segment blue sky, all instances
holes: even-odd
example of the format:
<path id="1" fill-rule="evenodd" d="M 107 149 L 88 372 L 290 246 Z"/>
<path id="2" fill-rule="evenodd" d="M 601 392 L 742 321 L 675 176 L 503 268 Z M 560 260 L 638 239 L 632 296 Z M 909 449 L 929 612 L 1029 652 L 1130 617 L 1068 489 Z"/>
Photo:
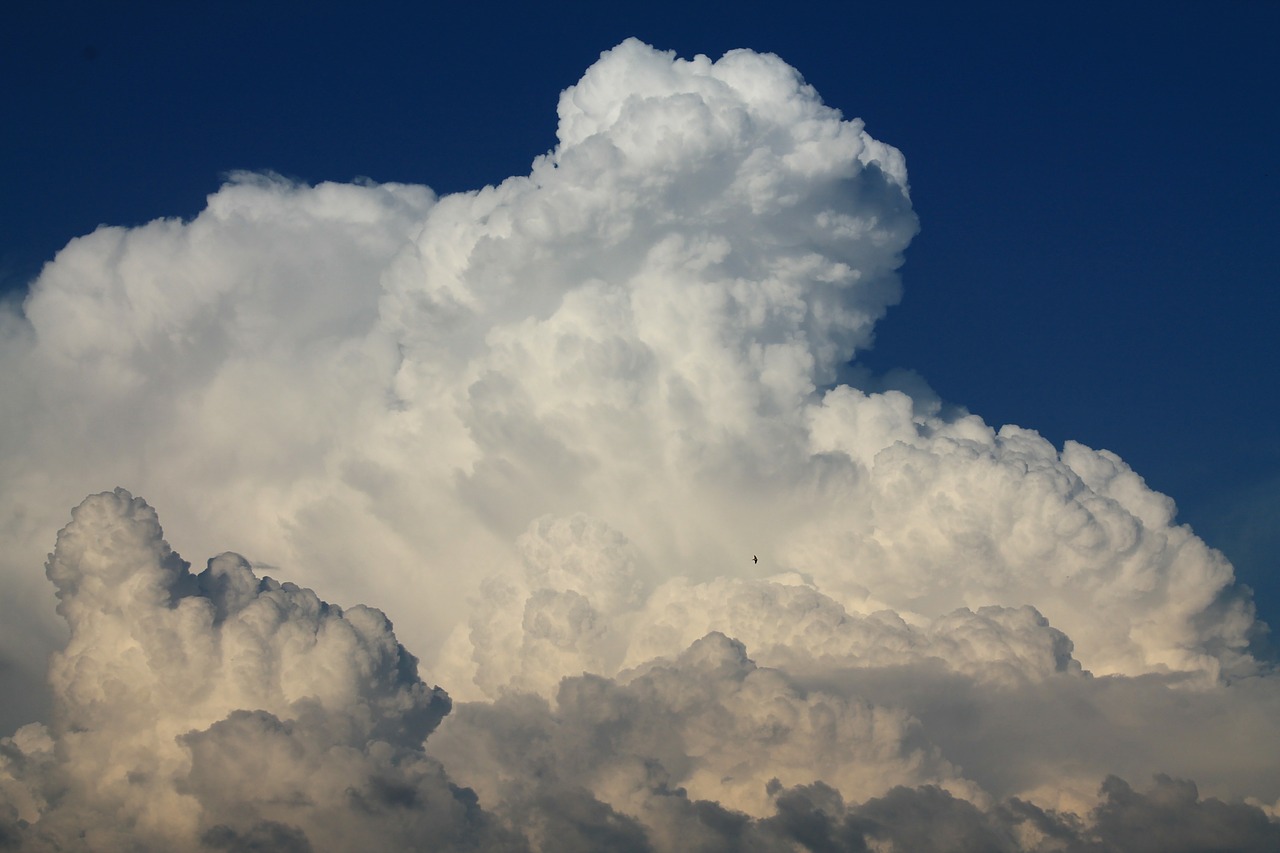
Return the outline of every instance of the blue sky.
<path id="1" fill-rule="evenodd" d="M 1273 330 L 1280 319 L 1277 173 L 1280 5 L 1274 3 L 880 4 L 538 4 L 510 10 L 377 3 L 371 10 L 297 3 L 103 4 L 51 2 L 5 12 L 0 93 L 0 282 L 16 293 L 66 241 L 103 223 L 137 224 L 159 216 L 192 216 L 229 169 L 263 169 L 311 182 L 356 178 L 424 183 L 441 192 L 468 189 L 527 172 L 530 159 L 554 145 L 554 99 L 603 51 L 631 35 L 684 56 L 742 47 L 775 52 L 801 71 L 826 100 L 905 153 L 921 232 L 906 253 L 903 302 L 881 324 L 867 366 L 917 370 L 942 397 L 995 422 L 1036 428 L 1057 445 L 1068 438 L 1115 451 L 1180 506 L 1180 517 L 1233 560 L 1242 579 L 1257 590 L 1263 618 L 1280 620 L 1280 524 L 1279 350 Z"/>

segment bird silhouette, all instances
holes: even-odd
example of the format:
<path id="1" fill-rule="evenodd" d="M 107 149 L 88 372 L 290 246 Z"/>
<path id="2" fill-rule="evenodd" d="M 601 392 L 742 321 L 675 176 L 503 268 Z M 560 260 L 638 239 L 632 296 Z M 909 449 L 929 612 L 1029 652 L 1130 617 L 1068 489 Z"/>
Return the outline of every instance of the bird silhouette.
<path id="1" fill-rule="evenodd" d="M 753 563 L 758 563 L 758 557 L 754 555 L 753 556 Z"/>

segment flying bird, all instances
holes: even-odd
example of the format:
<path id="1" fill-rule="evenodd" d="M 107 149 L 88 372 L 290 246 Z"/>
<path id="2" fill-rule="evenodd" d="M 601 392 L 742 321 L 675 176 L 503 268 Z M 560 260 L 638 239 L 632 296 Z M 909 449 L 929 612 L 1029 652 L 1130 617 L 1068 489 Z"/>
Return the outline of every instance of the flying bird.
<path id="1" fill-rule="evenodd" d="M 753 555 L 753 563 L 758 563 L 758 557 L 755 555 Z"/>

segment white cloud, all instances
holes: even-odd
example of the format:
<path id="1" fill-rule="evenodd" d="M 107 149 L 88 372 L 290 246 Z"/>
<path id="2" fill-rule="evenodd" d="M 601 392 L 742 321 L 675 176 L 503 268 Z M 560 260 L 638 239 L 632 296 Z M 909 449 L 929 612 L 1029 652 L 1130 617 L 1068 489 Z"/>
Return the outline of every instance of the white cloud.
<path id="1" fill-rule="evenodd" d="M 236 175 L 193 221 L 100 230 L 71 242 L 42 272 L 21 312 L 3 316 L 0 434 L 0 649 L 5 690 L 25 690 L 51 648 L 52 712 L 0 748 L 0 836 L 38 849 L 92 825 L 91 847 L 133 837 L 157 848 L 200 840 L 211 849 L 354 849 L 372 837 L 393 848 L 475 843 L 486 849 L 689 849 L 781 849 L 923 844 L 904 833 L 921 814 L 983 849 L 1089 849 L 1171 809 L 1209 826 L 1227 815 L 1257 830 L 1241 846 L 1275 835 L 1240 798 L 1280 801 L 1280 775 L 1257 756 L 1276 736 L 1277 682 L 1247 652 L 1254 611 L 1223 557 L 1174 521 L 1173 505 L 1112 454 L 1069 443 L 1059 451 L 1032 431 L 944 413 L 933 397 L 839 384 L 899 291 L 896 271 L 915 228 L 903 156 L 830 107 L 782 60 L 745 51 L 685 61 L 630 40 L 604 55 L 560 100 L 559 144 L 521 178 L 440 199 L 424 187 L 370 184 L 299 186 L 274 176 Z M 68 505 L 119 482 L 159 505 L 189 554 L 234 550 L 194 577 L 164 543 L 151 510 L 119 490 L 84 502 L 49 561 L 66 635 L 37 570 Z M 377 610 L 330 607 L 304 588 L 256 580 L 264 573 L 292 578 L 340 601 L 377 601 L 461 707 L 421 746 L 445 709 Z M 1167 779 L 1138 794 L 1110 773 L 1140 784 L 1160 772 L 1197 780 L 1206 796 Z M 4 704 L 6 731 L 33 719 L 30 701 Z"/>
<path id="2" fill-rule="evenodd" d="M 344 612 L 293 584 L 258 578 L 238 555 L 222 554 L 197 575 L 168 547 L 151 507 L 119 489 L 85 499 L 60 535 L 46 571 L 58 590 L 59 610 L 70 626 L 70 641 L 49 667 L 56 701 L 51 725 L 23 727 L 6 745 L 0 788 L 7 793 L 9 831 L 32 848 L 141 849 L 195 849 L 197 843 L 235 847 L 244 838 L 261 837 L 275 849 L 354 849 L 375 840 L 391 848 L 409 848 L 429 837 L 441 850 L 487 840 L 491 833 L 473 800 L 450 784 L 442 768 L 422 753 L 422 741 L 450 708 L 445 694 L 420 682 L 416 660 L 398 644 L 383 613 L 359 605 Z"/>

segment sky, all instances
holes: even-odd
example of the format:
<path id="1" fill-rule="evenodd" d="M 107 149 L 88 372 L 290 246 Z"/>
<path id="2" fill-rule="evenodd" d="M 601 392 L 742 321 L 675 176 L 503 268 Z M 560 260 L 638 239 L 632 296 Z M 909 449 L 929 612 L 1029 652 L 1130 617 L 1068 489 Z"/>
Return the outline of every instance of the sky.
<path id="1" fill-rule="evenodd" d="M 368 10 L 273 4 L 49 4 L 11 13 L 5 28 L 0 233 L 3 531 L 0 734 L 0 840 L 39 850 L 67 844 L 343 850 L 368 844 L 500 849 L 806 849 L 1204 849 L 1274 849 L 1280 788 L 1273 747 L 1280 692 L 1265 623 L 1276 623 L 1280 444 L 1275 433 L 1277 208 L 1274 4 L 970 4 L 529 7 L 502 15 L 382 4 Z"/>

